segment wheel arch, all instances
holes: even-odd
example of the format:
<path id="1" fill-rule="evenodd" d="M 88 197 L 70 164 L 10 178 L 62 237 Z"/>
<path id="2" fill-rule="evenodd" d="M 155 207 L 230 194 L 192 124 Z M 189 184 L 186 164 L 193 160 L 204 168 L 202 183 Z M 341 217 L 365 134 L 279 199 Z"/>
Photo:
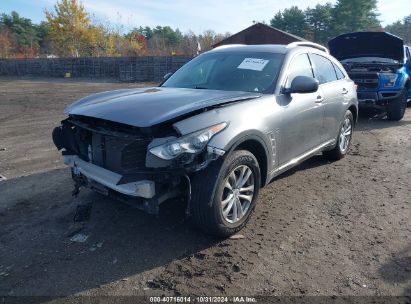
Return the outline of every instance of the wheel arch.
<path id="1" fill-rule="evenodd" d="M 409 75 L 405 73 L 403 79 L 401 83 L 401 89 L 408 88 L 410 87 L 410 77 Z"/>
<path id="2" fill-rule="evenodd" d="M 251 132 L 251 133 L 242 134 L 234 139 L 229 146 L 228 154 L 236 150 L 246 150 L 252 153 L 256 158 L 258 162 L 260 168 L 261 176 L 261 187 L 264 187 L 266 184 L 268 179 L 269 165 L 269 154 L 272 148 L 268 148 L 268 144 L 260 136 L 256 134 Z"/>

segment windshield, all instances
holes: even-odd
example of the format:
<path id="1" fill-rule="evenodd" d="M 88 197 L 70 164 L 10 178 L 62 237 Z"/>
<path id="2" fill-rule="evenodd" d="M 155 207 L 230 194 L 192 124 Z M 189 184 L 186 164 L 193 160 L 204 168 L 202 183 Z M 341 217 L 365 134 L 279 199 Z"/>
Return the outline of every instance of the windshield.
<path id="1" fill-rule="evenodd" d="M 186 64 L 170 77 L 162 86 L 167 87 L 220 90 L 256 92 L 266 93 L 274 87 L 278 75 L 281 68 L 282 60 L 284 55 L 264 52 L 220 52 L 201 55 Z"/>
<path id="2" fill-rule="evenodd" d="M 357 58 L 352 58 L 341 60 L 342 63 L 374 63 L 397 64 L 398 62 L 398 61 L 393 59 L 380 57 L 355 57 Z"/>

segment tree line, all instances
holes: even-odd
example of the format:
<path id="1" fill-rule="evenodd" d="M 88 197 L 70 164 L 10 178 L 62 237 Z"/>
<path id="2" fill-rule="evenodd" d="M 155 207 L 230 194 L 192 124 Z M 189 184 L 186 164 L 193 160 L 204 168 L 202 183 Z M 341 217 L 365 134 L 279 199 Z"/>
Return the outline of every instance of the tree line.
<path id="1" fill-rule="evenodd" d="M 178 29 L 174 29 L 169 26 L 141 27 L 135 28 L 125 33 L 122 27 L 94 20 L 79 0 L 59 0 L 52 10 L 45 10 L 45 21 L 35 25 L 30 19 L 20 16 L 15 10 L 9 14 L 0 13 L 0 58 L 51 57 L 118 56 L 165 55 L 195 55 L 201 46 L 202 51 L 210 49 L 212 45 L 229 36 L 229 32 L 221 35 L 209 29 L 198 35 L 190 31 L 184 34 Z"/>
<path id="2" fill-rule="evenodd" d="M 168 26 L 145 27 L 141 26 L 125 32 L 122 27 L 96 21 L 85 9 L 80 0 L 59 0 L 51 10 L 45 10 L 45 21 L 37 24 L 13 11 L 9 14 L 0 13 L 0 58 L 49 57 L 116 56 L 167 55 L 195 55 L 199 50 L 204 51 L 209 49 L 216 43 L 229 36 L 229 33 L 217 33 L 211 30 L 198 34 L 191 31 L 183 33 L 178 29 L 174 29 Z M 376 0 L 337 0 L 335 5 L 328 3 L 303 10 L 295 6 L 276 13 L 270 21 L 271 26 L 319 43 L 324 44 L 331 38 L 341 33 L 365 30 L 383 30 L 379 21 L 376 6 Z M 409 16 L 390 25 L 384 29 L 403 38 L 411 43 L 411 14 Z"/>
<path id="3" fill-rule="evenodd" d="M 303 10 L 295 6 L 276 13 L 270 22 L 270 25 L 277 28 L 318 43 L 325 44 L 332 38 L 343 33 L 359 31 L 387 31 L 404 39 L 406 42 L 411 43 L 411 15 L 405 17 L 402 21 L 398 21 L 383 28 L 378 18 L 377 7 L 377 0 L 338 0 L 335 5 L 328 3 L 323 5 L 319 4 L 312 8 L 309 7 Z"/>

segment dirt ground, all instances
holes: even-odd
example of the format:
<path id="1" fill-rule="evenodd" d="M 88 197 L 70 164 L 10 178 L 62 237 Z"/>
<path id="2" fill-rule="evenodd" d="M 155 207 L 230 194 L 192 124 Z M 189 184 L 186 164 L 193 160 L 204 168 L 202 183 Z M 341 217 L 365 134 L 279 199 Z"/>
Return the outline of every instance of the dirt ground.
<path id="1" fill-rule="evenodd" d="M 159 218 L 154 218 L 131 207 L 84 190 L 76 200 L 71 197 L 72 184 L 70 176 L 51 140 L 51 131 L 64 117 L 63 108 L 77 98 L 97 91 L 136 86 L 135 84 L 55 80 L 0 79 L 0 173 L 8 179 L 0 182 L 0 296 L 11 295 L 67 296 L 72 295 L 217 295 L 362 296 L 411 296 L 411 107 L 401 122 L 390 122 L 383 119 L 359 120 L 350 154 L 339 162 L 330 163 L 319 155 L 281 176 L 263 189 L 255 212 L 238 239 L 218 240 L 198 232 L 184 219 L 182 206 L 176 201 L 164 205 Z M 90 219 L 82 223 L 73 223 L 76 206 L 81 203 L 93 203 Z M 89 236 L 84 243 L 71 242 L 70 238 L 79 233 Z"/>

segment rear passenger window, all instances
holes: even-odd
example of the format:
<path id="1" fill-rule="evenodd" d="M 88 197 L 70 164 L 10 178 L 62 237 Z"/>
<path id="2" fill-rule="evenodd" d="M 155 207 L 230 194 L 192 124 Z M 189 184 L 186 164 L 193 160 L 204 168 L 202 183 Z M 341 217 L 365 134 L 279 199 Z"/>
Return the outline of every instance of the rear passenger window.
<path id="1" fill-rule="evenodd" d="M 310 54 L 310 57 L 312 61 L 314 68 L 314 74 L 316 79 L 322 84 L 329 82 L 331 82 L 337 80 L 336 72 L 335 71 L 332 62 L 326 58 L 322 56 L 315 54 Z"/>
<path id="2" fill-rule="evenodd" d="M 286 88 L 289 88 L 293 79 L 297 76 L 306 76 L 313 77 L 313 73 L 310 61 L 307 54 L 300 54 L 295 57 L 292 61 L 289 68 L 287 81 L 286 86 Z"/>
<path id="3" fill-rule="evenodd" d="M 345 78 L 345 75 L 344 74 L 338 66 L 333 63 L 333 66 L 335 70 L 336 75 L 338 80 L 341 79 Z"/>

